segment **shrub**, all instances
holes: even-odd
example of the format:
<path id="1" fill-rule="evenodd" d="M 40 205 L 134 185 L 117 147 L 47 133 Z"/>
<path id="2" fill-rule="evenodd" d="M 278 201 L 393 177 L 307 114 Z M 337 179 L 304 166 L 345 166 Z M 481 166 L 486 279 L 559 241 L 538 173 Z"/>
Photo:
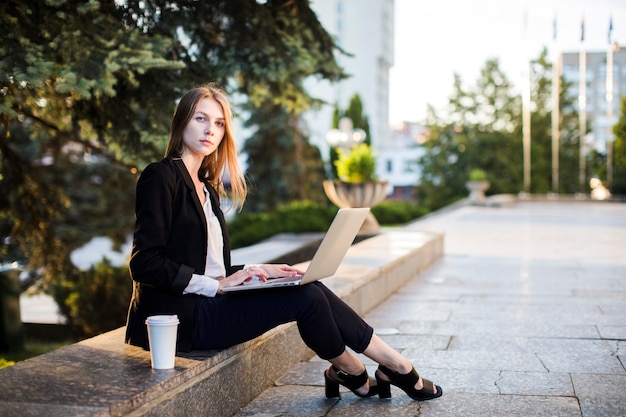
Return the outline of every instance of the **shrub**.
<path id="1" fill-rule="evenodd" d="M 231 241 L 231 247 L 234 249 L 254 244 L 279 233 L 288 233 L 325 232 L 336 213 L 338 208 L 334 206 L 325 207 L 309 201 L 295 202 L 279 206 L 275 212 L 269 213 L 239 213 L 228 225 Z M 370 209 L 381 225 L 399 225 L 416 219 L 428 213 L 425 207 L 406 201 L 384 201 Z"/>
<path id="2" fill-rule="evenodd" d="M 472 181 L 485 181 L 487 178 L 485 171 L 481 169 L 472 169 L 469 174 L 469 180 Z"/>
<path id="3" fill-rule="evenodd" d="M 428 210 L 424 207 L 408 201 L 391 201 L 387 200 L 371 208 L 373 214 L 381 225 L 388 225 L 386 226 L 398 225 L 406 223 L 416 219 L 428 213 Z"/>
<path id="4" fill-rule="evenodd" d="M 14 365 L 15 363 L 14 361 L 10 361 L 3 358 L 0 358 L 0 369 Z"/>
<path id="5" fill-rule="evenodd" d="M 316 232 L 325 231 L 338 209 L 332 206 L 327 208 L 310 201 L 293 202 L 279 206 L 273 213 L 239 213 L 228 225 L 231 243 L 231 247 L 234 249 L 255 244 L 276 234 L 288 232 L 293 233 Z"/>
<path id="6" fill-rule="evenodd" d="M 348 153 L 339 148 L 338 153 L 338 158 L 335 162 L 338 177 L 343 181 L 348 182 L 367 182 L 376 180 L 376 160 L 372 148 L 368 145 L 363 143 L 353 147 Z"/>
<path id="7" fill-rule="evenodd" d="M 88 270 L 79 272 L 77 279 L 73 282 L 65 282 L 63 289 L 59 289 L 58 294 L 64 294 L 64 306 L 75 334 L 81 338 L 93 336 L 123 326 L 125 322 L 132 289 L 130 274 L 127 265 L 115 266 L 106 258 L 93 266 Z"/>

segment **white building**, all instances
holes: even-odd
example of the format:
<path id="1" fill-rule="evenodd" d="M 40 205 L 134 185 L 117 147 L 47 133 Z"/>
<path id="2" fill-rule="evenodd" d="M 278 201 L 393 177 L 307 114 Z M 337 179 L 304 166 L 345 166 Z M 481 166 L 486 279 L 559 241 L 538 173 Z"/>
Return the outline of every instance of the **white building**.
<path id="1" fill-rule="evenodd" d="M 389 181 L 389 197 L 396 199 L 411 199 L 421 176 L 420 167 L 417 163 L 420 157 L 424 155 L 425 149 L 422 145 L 427 139 L 428 131 L 426 127 L 416 122 L 405 122 L 400 125 L 393 127 L 390 139 L 388 142 L 376 149 L 377 157 L 377 177 Z"/>
<path id="2" fill-rule="evenodd" d="M 586 121 L 591 131 L 587 136 L 587 146 L 594 148 L 601 152 L 605 152 L 607 140 L 612 133 L 612 127 L 617 121 L 619 115 L 621 97 L 626 96 L 626 47 L 615 48 L 612 55 L 613 63 L 612 80 L 613 78 L 611 108 L 608 107 L 607 92 L 607 51 L 585 51 L 585 73 L 586 77 L 585 98 Z M 572 87 L 568 90 L 568 94 L 576 99 L 575 104 L 579 109 L 580 74 L 581 73 L 579 52 L 564 52 L 562 56 L 562 74 L 564 79 L 572 83 Z"/>
<path id="3" fill-rule="evenodd" d="M 333 84 L 312 79 L 305 83 L 308 93 L 329 103 L 319 110 L 307 112 L 304 117 L 311 143 L 319 147 L 324 158 L 328 157 L 329 146 L 326 141 L 326 134 L 332 127 L 334 104 L 338 105 L 340 109 L 345 110 L 354 94 L 358 94 L 362 100 L 364 113 L 368 118 L 370 126 L 371 142 L 374 148 L 378 149 L 390 141 L 389 110 L 389 72 L 394 60 L 394 0 L 311 0 L 311 7 L 328 33 L 335 38 L 338 46 L 353 56 L 336 55 L 337 62 L 351 78 Z"/>

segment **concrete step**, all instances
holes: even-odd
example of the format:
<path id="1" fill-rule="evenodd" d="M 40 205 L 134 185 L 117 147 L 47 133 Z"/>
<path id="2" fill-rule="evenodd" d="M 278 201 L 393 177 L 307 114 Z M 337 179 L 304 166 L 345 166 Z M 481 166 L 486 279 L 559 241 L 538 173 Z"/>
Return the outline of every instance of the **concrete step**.
<path id="1" fill-rule="evenodd" d="M 278 327 L 251 341 L 220 351 L 200 351 L 177 356 L 175 369 L 155 371 L 151 369 L 149 352 L 123 343 L 124 327 L 0 370 L 0 416 L 36 416 L 147 416 L 232 415 L 270 386 L 297 363 L 310 359 L 314 355 L 302 342 L 294 322 Z M 380 303 L 401 286 L 438 260 L 443 255 L 443 233 L 414 231 L 401 228 L 387 230 L 350 248 L 337 273 L 323 281 L 359 313 L 364 314 Z"/>

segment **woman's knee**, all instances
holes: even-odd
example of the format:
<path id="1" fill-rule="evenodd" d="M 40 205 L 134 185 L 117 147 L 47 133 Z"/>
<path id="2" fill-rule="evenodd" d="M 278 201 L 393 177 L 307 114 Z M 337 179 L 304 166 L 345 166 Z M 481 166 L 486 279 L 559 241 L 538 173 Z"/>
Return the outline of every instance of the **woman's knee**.
<path id="1" fill-rule="evenodd" d="M 327 297 L 321 289 L 314 285 L 305 285 L 293 289 L 295 290 L 289 297 L 297 308 L 303 313 L 308 316 L 311 315 L 316 315 L 325 310 L 329 316 L 331 316 L 329 303 Z"/>
<path id="2" fill-rule="evenodd" d="M 329 304 L 328 298 L 324 290 L 317 285 L 305 285 L 300 287 L 303 292 L 303 297 L 317 303 Z"/>

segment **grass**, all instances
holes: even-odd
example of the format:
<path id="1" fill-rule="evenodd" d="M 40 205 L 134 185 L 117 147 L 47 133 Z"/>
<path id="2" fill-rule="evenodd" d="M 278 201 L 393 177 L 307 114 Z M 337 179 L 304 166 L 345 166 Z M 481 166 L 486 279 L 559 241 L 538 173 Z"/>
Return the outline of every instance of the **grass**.
<path id="1" fill-rule="evenodd" d="M 25 360 L 60 348 L 73 343 L 70 339 L 66 341 L 47 342 L 35 341 L 25 341 L 24 349 L 13 352 L 6 352 L 0 353 L 0 369 L 13 365 L 17 362 Z"/>

